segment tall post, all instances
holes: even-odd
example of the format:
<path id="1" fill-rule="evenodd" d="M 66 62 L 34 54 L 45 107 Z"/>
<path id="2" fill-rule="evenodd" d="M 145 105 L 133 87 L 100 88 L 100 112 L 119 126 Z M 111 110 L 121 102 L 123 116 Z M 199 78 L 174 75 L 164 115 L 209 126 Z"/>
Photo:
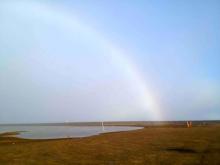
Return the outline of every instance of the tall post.
<path id="1" fill-rule="evenodd" d="M 102 131 L 104 132 L 105 131 L 104 126 L 104 122 L 102 120 Z"/>

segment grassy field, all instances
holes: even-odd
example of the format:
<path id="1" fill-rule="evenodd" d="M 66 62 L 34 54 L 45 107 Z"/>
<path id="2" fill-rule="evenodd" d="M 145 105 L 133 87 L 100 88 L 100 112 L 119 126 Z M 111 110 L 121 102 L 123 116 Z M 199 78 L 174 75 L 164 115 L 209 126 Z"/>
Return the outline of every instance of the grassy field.
<path id="1" fill-rule="evenodd" d="M 139 130 L 124 132 L 110 133 L 84 138 L 63 139 L 53 140 L 27 140 L 14 138 L 12 137 L 0 136 L 0 165 L 9 164 L 21 165 L 25 164 L 29 165 L 36 164 L 85 164 L 106 164 L 110 165 L 119 164 L 185 164 L 220 164 L 220 125 L 213 125 L 211 126 L 198 126 L 190 128 L 166 126 L 167 127 L 149 127 Z"/>

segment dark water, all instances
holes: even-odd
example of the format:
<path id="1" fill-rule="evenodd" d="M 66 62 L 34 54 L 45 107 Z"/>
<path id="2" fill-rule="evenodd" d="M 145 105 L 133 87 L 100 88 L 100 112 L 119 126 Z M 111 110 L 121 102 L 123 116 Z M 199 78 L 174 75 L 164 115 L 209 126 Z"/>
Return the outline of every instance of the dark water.
<path id="1" fill-rule="evenodd" d="M 0 133 L 8 132 L 21 131 L 19 135 L 16 135 L 19 137 L 29 139 L 53 139 L 58 138 L 77 137 L 85 137 L 95 135 L 102 133 L 103 133 L 102 127 L 100 126 L 41 126 L 16 126 L 12 125 L 14 126 L 0 126 Z M 104 128 L 104 132 L 113 132 L 126 131 L 140 129 L 143 127 L 139 127 L 119 126 L 105 126 Z"/>

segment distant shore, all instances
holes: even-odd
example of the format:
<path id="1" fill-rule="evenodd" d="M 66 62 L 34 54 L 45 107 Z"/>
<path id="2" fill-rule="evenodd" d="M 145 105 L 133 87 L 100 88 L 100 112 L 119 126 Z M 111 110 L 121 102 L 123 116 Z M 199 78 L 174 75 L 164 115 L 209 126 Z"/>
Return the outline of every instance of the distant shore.
<path id="1" fill-rule="evenodd" d="M 29 126 L 35 125 L 52 126 L 92 126 L 100 126 L 102 122 L 104 122 L 104 125 L 107 126 L 147 126 L 180 126 L 185 125 L 187 121 L 192 121 L 193 125 L 209 125 L 220 124 L 220 120 L 184 120 L 180 121 L 104 121 L 88 122 L 67 122 L 49 123 L 4 123 L 0 124 L 0 126 L 9 126 L 13 125 Z"/>

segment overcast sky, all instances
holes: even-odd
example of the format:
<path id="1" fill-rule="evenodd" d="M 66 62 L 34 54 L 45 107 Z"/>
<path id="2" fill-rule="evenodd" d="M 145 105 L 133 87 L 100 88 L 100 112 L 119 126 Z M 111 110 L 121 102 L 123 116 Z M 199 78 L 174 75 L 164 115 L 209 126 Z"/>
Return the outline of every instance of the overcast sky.
<path id="1" fill-rule="evenodd" d="M 132 120 L 185 120 L 220 119 L 220 0 L 187 0 L 183 1 L 169 0 L 154 1 L 148 0 L 71 0 L 53 1 L 46 0 L 36 1 L 32 0 L 22 1 L 0 0 L 0 123 L 54 122 L 73 121 Z"/>

